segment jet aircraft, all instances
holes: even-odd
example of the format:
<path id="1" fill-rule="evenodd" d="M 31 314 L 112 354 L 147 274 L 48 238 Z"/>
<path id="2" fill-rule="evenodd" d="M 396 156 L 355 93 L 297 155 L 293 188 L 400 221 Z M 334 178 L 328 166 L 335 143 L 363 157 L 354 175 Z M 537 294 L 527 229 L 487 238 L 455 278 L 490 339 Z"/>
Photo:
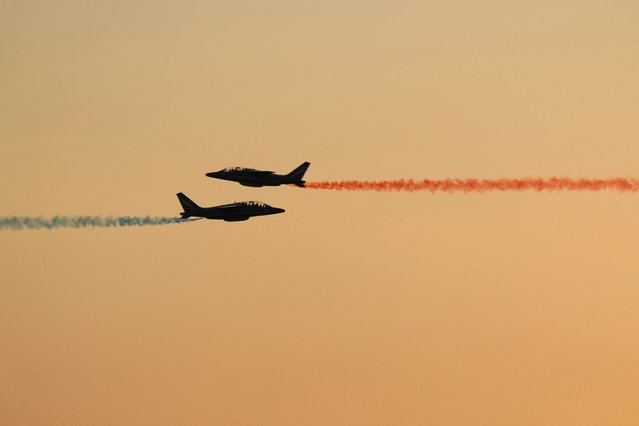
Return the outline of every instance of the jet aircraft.
<path id="1" fill-rule="evenodd" d="M 277 186 L 285 184 L 292 184 L 300 187 L 304 187 L 305 181 L 302 179 L 310 164 L 309 162 L 305 162 L 286 175 L 282 175 L 276 174 L 272 171 L 263 171 L 250 168 L 235 167 L 231 168 L 226 168 L 216 172 L 207 173 L 205 176 L 237 182 L 244 186 L 254 187 L 273 186 Z"/>
<path id="2" fill-rule="evenodd" d="M 184 210 L 180 213 L 181 217 L 185 219 L 191 217 L 200 217 L 208 219 L 216 219 L 223 220 L 228 222 L 248 220 L 250 217 L 283 213 L 284 209 L 273 207 L 263 203 L 253 201 L 241 202 L 237 202 L 230 204 L 204 208 L 199 206 L 185 195 L 178 192 L 177 197 Z"/>

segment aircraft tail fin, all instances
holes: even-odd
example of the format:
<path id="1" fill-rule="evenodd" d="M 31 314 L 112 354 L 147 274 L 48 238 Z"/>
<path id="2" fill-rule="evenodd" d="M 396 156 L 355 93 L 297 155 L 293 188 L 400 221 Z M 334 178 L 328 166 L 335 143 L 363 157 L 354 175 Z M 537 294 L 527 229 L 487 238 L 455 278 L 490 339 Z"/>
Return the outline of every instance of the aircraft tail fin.
<path id="1" fill-rule="evenodd" d="M 310 165 L 310 163 L 308 162 L 304 162 L 299 166 L 288 174 L 287 177 L 295 181 L 294 184 L 301 187 L 304 187 L 304 183 L 305 183 L 302 179 L 307 170 Z"/>
<path id="2" fill-rule="evenodd" d="M 191 216 L 191 213 L 194 213 L 201 208 L 199 206 L 185 195 L 181 193 L 176 194 L 181 205 L 184 210 L 181 217 L 187 217 Z"/>

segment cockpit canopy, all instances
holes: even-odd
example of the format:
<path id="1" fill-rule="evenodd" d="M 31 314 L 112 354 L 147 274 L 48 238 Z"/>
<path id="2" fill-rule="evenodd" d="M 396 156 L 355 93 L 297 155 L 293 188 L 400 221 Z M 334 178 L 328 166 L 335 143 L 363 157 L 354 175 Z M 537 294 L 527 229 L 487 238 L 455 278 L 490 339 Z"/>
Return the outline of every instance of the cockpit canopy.
<path id="1" fill-rule="evenodd" d="M 274 173 L 271 171 L 263 171 L 252 168 L 238 167 L 229 167 L 231 168 L 226 168 L 219 171 L 224 173 L 231 172 L 251 172 L 270 173 Z"/>
<path id="2" fill-rule="evenodd" d="M 225 168 L 220 171 L 225 172 L 229 172 L 240 171 L 244 171 L 255 170 L 251 168 L 235 167 L 228 167 L 230 168 Z"/>
<path id="3" fill-rule="evenodd" d="M 237 203 L 242 205 L 249 206 L 253 206 L 262 208 L 269 207 L 271 207 L 265 203 L 256 201 L 245 201 L 243 202 L 239 202 Z"/>

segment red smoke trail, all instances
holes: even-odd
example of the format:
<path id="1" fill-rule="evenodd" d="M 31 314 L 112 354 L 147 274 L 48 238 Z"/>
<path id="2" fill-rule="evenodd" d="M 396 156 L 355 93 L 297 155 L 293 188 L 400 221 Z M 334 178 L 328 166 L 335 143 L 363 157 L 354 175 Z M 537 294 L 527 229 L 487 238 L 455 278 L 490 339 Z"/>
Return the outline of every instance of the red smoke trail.
<path id="1" fill-rule="evenodd" d="M 556 177 L 551 178 L 491 179 L 449 179 L 433 180 L 429 179 L 419 180 L 405 179 L 384 181 L 340 181 L 306 182 L 305 187 L 313 189 L 321 189 L 355 191 L 397 192 L 401 191 L 410 192 L 423 191 L 452 193 L 457 192 L 471 192 L 482 193 L 492 191 L 595 191 L 614 190 L 620 192 L 639 192 L 639 179 L 625 178 L 595 179 Z"/>

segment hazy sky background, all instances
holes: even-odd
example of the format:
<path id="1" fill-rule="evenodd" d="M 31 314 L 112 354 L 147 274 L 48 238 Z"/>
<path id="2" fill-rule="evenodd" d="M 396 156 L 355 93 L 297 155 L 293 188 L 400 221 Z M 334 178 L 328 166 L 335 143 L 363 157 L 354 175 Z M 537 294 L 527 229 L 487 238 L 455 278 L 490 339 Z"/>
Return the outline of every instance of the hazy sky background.
<path id="1" fill-rule="evenodd" d="M 236 165 L 286 172 L 309 160 L 308 180 L 554 176 L 591 177 L 639 176 L 639 3 L 635 1 L 251 1 L 5 1 L 0 3 L 0 215 L 175 215 L 181 210 L 174 193 L 183 191 L 203 206 L 252 199 L 287 209 L 285 214 L 236 223 L 212 221 L 148 228 L 0 232 L 0 424 L 5 425 L 557 425 L 636 425 L 639 420 L 639 263 L 639 195 L 610 193 L 400 194 L 322 192 L 292 188 L 249 188 L 204 177 L 205 172 Z"/>

